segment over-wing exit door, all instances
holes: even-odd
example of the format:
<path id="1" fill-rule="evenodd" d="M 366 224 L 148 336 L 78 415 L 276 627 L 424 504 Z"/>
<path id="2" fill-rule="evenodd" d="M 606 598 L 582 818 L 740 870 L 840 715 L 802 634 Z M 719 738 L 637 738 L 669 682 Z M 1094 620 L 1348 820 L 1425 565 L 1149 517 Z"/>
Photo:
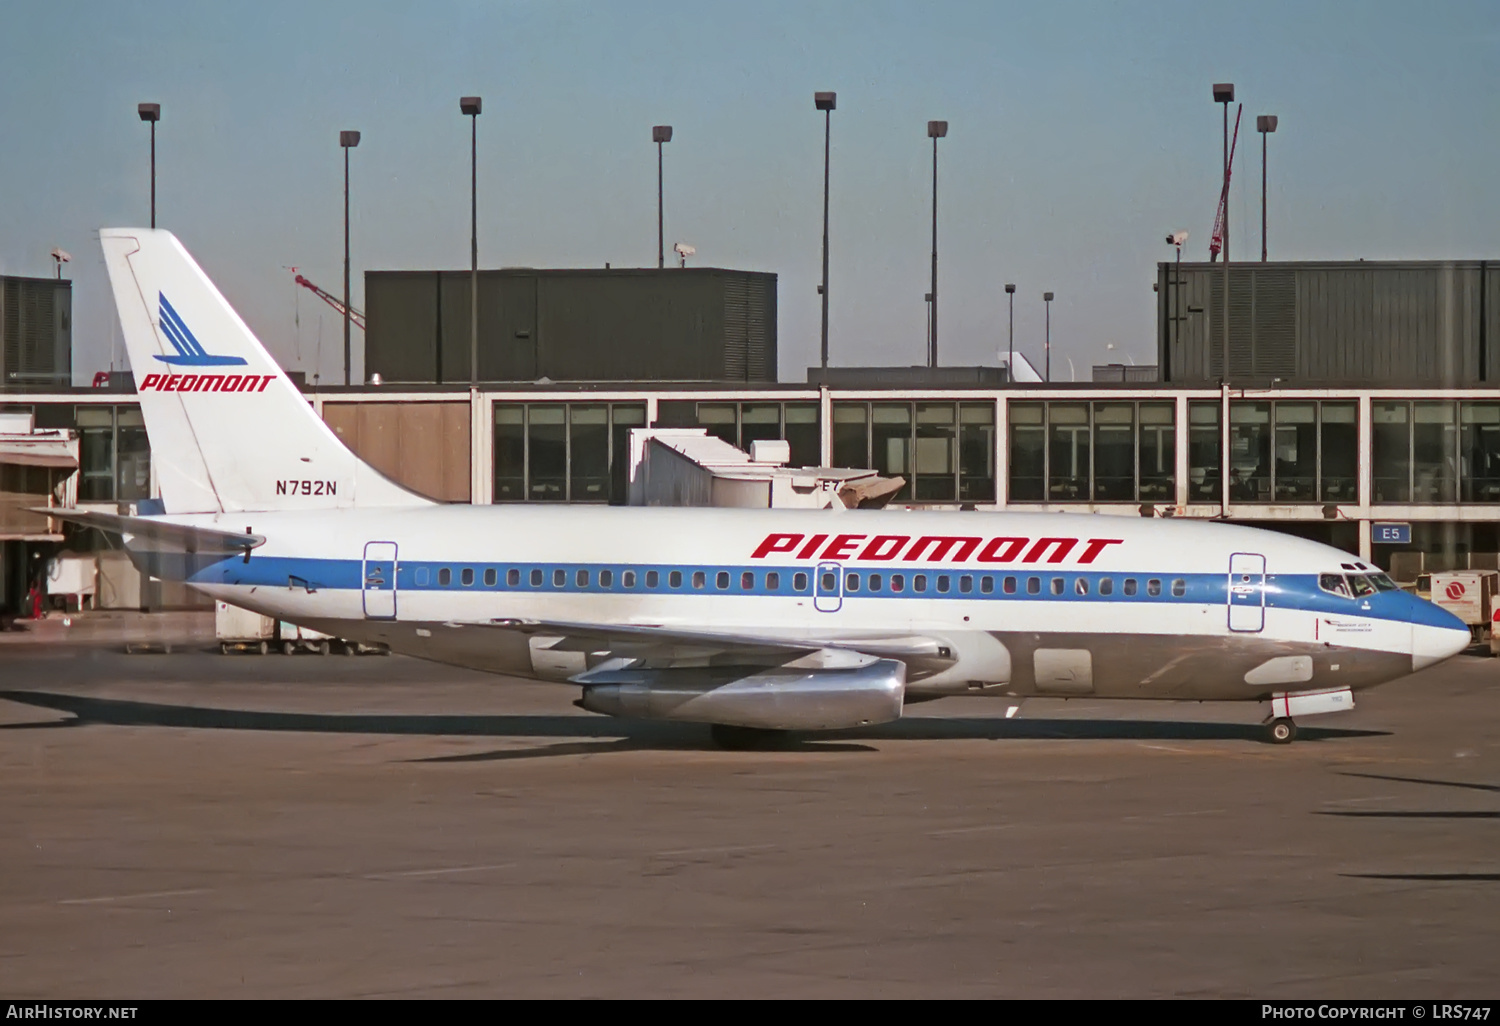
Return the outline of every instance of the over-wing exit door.
<path id="1" fill-rule="evenodd" d="M 1228 626 L 1231 631 L 1242 632 L 1258 632 L 1264 629 L 1266 558 L 1260 554 L 1236 553 L 1231 556 L 1228 578 Z"/>

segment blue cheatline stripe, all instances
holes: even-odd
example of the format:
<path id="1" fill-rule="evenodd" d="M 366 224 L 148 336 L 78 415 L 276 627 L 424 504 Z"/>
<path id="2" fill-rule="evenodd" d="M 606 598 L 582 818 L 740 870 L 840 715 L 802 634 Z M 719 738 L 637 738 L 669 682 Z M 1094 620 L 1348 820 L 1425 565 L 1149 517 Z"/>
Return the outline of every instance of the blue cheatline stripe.
<path id="1" fill-rule="evenodd" d="M 399 561 L 397 591 L 415 593 L 709 595 L 762 597 L 814 595 L 818 573 L 816 564 L 801 566 L 561 563 L 518 563 Z M 1006 571 L 978 571 L 914 565 L 870 570 L 860 566 L 845 571 L 860 578 L 858 589 L 843 589 L 845 605 L 867 599 L 928 599 L 997 602 L 1061 602 L 1226 605 L 1228 574 L 1144 574 L 1035 568 Z M 247 564 L 241 557 L 162 557 L 155 576 L 201 583 L 323 590 L 359 590 L 363 580 L 362 560 L 253 556 Z M 1280 575 L 1266 577 L 1265 607 L 1452 627 L 1456 621 L 1446 611 L 1402 592 L 1382 592 L 1364 599 L 1348 599 L 1319 590 L 1316 575 Z M 1136 582 L 1135 595 L 1124 594 L 1127 580 Z M 870 590 L 871 574 L 881 577 L 878 590 Z M 1111 593 L 1100 595 L 1100 584 L 1108 579 Z M 901 576 L 902 591 L 894 590 L 893 576 Z M 1152 581 L 1159 582 L 1159 594 L 1149 593 Z M 1015 591 L 1005 591 L 1007 580 L 1015 581 Z M 1173 594 L 1174 583 L 1181 581 L 1181 594 Z M 1034 578 L 1039 591 L 1028 590 Z M 466 585 L 464 571 L 473 572 Z"/>
<path id="2" fill-rule="evenodd" d="M 161 292 L 159 297 L 163 321 L 169 324 L 175 335 L 181 338 L 182 345 L 186 347 L 185 355 L 206 356 L 206 352 L 178 314 Z"/>

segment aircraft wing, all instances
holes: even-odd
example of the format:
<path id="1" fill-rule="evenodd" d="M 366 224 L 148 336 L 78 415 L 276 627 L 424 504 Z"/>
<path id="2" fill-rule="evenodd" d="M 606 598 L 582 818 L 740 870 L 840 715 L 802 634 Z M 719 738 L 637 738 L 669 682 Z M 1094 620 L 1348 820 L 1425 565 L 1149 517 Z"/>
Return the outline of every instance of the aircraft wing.
<path id="1" fill-rule="evenodd" d="M 751 633 L 699 630 L 684 625 L 623 624 L 505 619 L 492 621 L 492 625 L 531 634 L 559 637 L 549 648 L 555 652 L 609 652 L 609 660 L 580 677 L 589 677 L 612 662 L 617 669 L 626 661 L 639 665 L 642 661 L 659 666 L 707 658 L 720 663 L 744 662 L 777 665 L 804 666 L 809 670 L 840 669 L 877 658 L 944 662 L 953 659 L 949 644 L 940 638 L 923 635 L 821 635 L 815 632 L 779 633 Z M 580 684 L 593 681 L 575 678 Z"/>
<path id="2" fill-rule="evenodd" d="M 171 523 L 156 519 L 65 508 L 38 508 L 31 511 L 69 522 L 111 533 L 125 535 L 151 543 L 169 551 L 194 552 L 239 552 L 262 546 L 266 540 L 263 536 L 247 533 L 243 534 Z"/>

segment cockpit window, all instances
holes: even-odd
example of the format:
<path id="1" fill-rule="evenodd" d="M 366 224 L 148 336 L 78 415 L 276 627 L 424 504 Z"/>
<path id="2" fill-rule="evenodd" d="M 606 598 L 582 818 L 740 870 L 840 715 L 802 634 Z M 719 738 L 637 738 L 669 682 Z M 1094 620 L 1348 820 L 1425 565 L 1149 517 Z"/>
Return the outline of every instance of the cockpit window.
<path id="1" fill-rule="evenodd" d="M 1355 598 L 1363 598 L 1375 593 L 1376 588 L 1366 576 L 1357 574 L 1349 574 L 1348 579 Z"/>
<path id="2" fill-rule="evenodd" d="M 1369 578 L 1379 591 L 1393 591 L 1400 590 L 1398 585 L 1388 576 L 1382 573 L 1374 573 L 1369 575 Z"/>
<path id="3" fill-rule="evenodd" d="M 1320 574 L 1318 581 L 1320 589 L 1347 598 L 1352 597 L 1342 574 Z"/>

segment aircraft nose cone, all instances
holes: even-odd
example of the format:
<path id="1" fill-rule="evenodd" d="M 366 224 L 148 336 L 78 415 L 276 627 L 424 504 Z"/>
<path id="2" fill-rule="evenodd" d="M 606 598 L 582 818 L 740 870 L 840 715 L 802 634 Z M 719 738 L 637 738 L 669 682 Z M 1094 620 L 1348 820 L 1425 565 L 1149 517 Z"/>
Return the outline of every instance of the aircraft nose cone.
<path id="1" fill-rule="evenodd" d="M 1422 623 L 1413 624 L 1412 657 L 1413 671 L 1441 662 L 1460 653 L 1472 643 L 1472 637 L 1468 626 L 1455 616 L 1446 613 L 1446 619 L 1451 622 L 1442 624 Z"/>

